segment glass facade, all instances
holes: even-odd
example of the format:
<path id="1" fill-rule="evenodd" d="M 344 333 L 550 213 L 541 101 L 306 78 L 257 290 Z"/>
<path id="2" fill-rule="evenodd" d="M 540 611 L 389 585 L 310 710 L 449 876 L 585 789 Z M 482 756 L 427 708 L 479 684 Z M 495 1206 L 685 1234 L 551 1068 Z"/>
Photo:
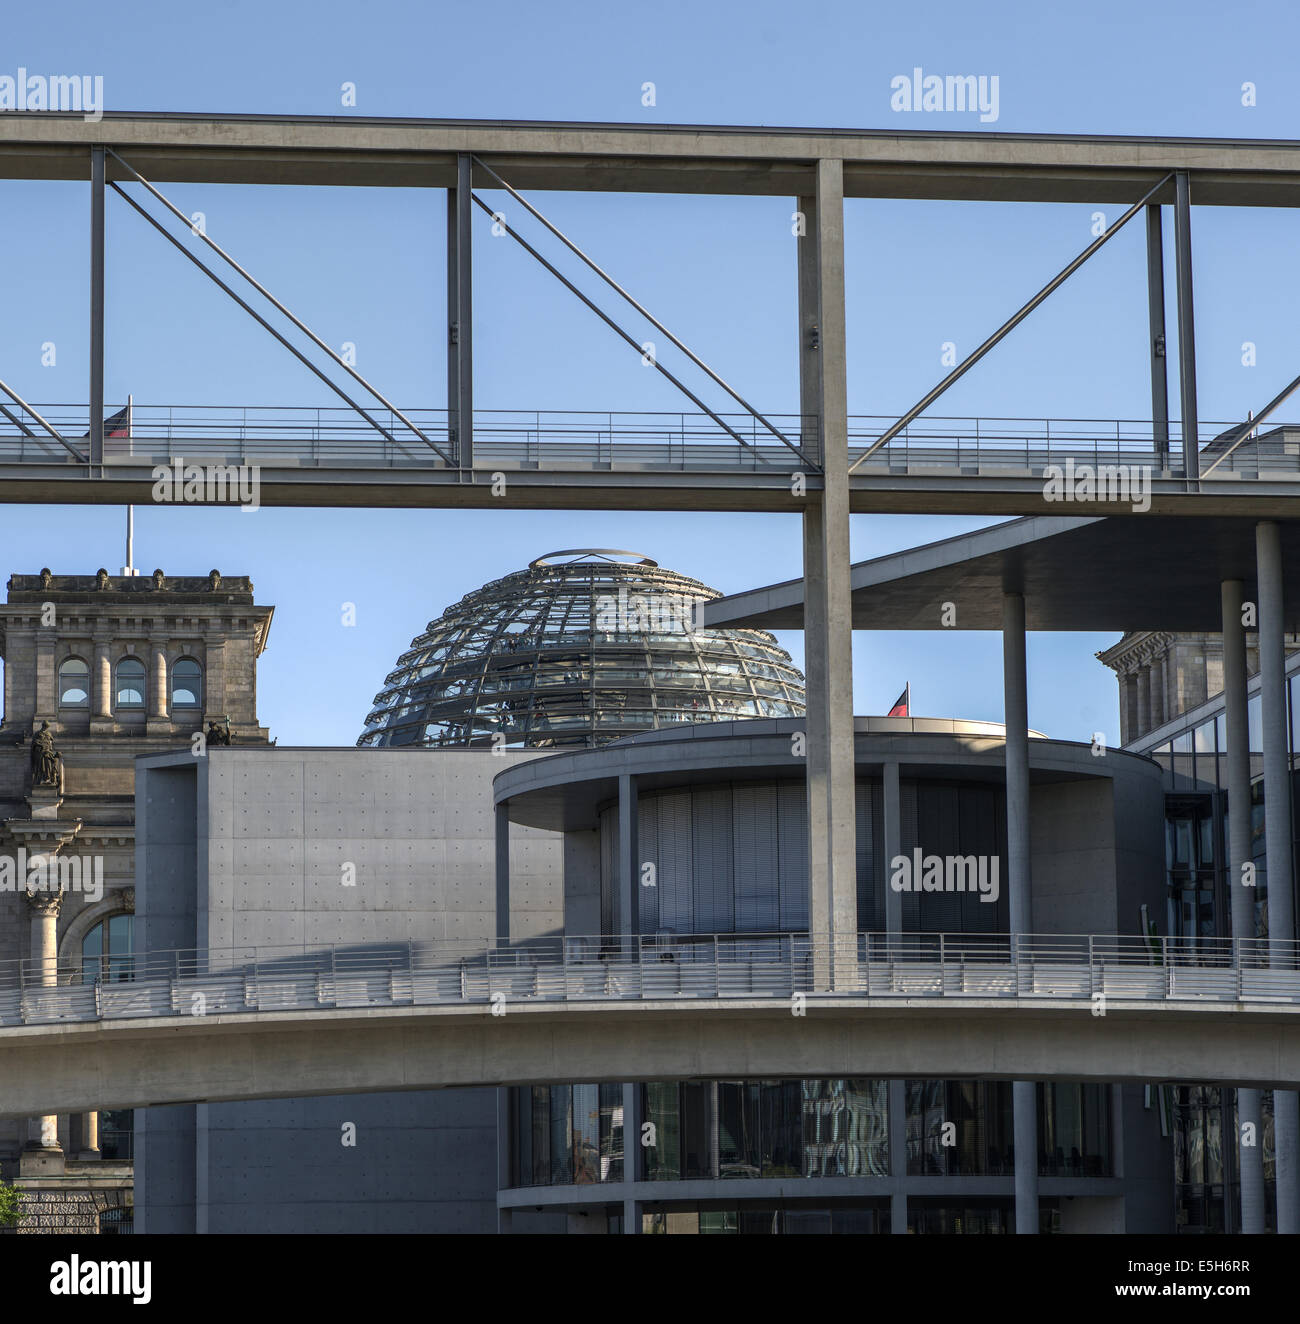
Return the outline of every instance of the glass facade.
<path id="1" fill-rule="evenodd" d="M 657 1082 L 638 1085 L 648 1144 L 641 1147 L 644 1182 L 890 1176 L 888 1081 L 874 1078 Z M 581 1184 L 623 1179 L 622 1086 L 564 1085 L 512 1089 L 513 1173 L 516 1186 Z M 910 1177 L 1011 1177 L 1014 1172 L 1012 1094 L 1009 1082 L 912 1080 L 904 1082 L 906 1117 L 905 1173 Z M 1105 1085 L 1058 1083 L 1038 1086 L 1039 1174 L 1054 1177 L 1100 1178 L 1114 1176 L 1111 1089 Z"/>
<path id="2" fill-rule="evenodd" d="M 511 1089 L 514 1131 L 513 1180 L 518 1186 L 577 1185 L 623 1180 L 623 1089 L 622 1085 L 569 1084 Z"/>
<path id="3" fill-rule="evenodd" d="M 912 1080 L 906 1081 L 907 1147 L 907 1176 L 1006 1176 L 1014 1173 L 1012 1091 L 1010 1082 Z"/>
<path id="4" fill-rule="evenodd" d="M 643 1213 L 642 1232 L 655 1235 L 765 1234 L 872 1234 L 889 1232 L 890 1211 L 888 1201 L 868 1201 L 842 1207 L 818 1208 L 786 1203 L 780 1206 L 725 1208 L 703 1205 L 688 1209 L 658 1209 Z"/>
<path id="5" fill-rule="evenodd" d="M 1149 752 L 1166 770 L 1166 846 L 1169 905 L 1167 934 L 1178 935 L 1268 937 L 1268 882 L 1265 846 L 1266 810 L 1263 782 L 1261 697 L 1255 692 L 1247 704 L 1251 792 L 1249 805 L 1251 858 L 1255 868 L 1254 919 L 1250 932 L 1233 936 L 1227 883 L 1228 830 L 1233 808 L 1228 792 L 1226 719 L 1221 707 Z M 1235 1091 L 1210 1085 L 1172 1086 L 1175 1159 L 1175 1226 L 1183 1234 L 1235 1232 L 1240 1229 L 1240 1184 L 1237 1163 Z M 1261 1091 L 1262 1150 L 1265 1184 L 1265 1216 L 1268 1229 L 1274 1228 L 1276 1203 L 1271 1091 Z M 1293 809 L 1296 796 L 1297 752 L 1300 748 L 1300 673 L 1287 678 Z M 1300 814 L 1291 813 L 1293 859 L 1300 855 L 1295 834 L 1300 830 Z"/>
<path id="6" fill-rule="evenodd" d="M 653 1143 L 644 1150 L 645 1180 L 774 1178 L 779 1177 L 875 1176 L 888 1175 L 887 1085 L 877 1079 L 689 1082 L 658 1082 L 642 1086 L 644 1118 L 652 1127 Z"/>
<path id="7" fill-rule="evenodd" d="M 500 745 L 534 747 L 597 744 L 636 732 L 694 722 L 801 715 L 804 711 L 803 677 L 771 634 L 762 630 L 694 628 L 696 603 L 720 596 L 705 585 L 628 552 L 557 552 L 467 595 L 430 624 L 401 657 L 374 702 L 358 744 L 363 747 Z"/>

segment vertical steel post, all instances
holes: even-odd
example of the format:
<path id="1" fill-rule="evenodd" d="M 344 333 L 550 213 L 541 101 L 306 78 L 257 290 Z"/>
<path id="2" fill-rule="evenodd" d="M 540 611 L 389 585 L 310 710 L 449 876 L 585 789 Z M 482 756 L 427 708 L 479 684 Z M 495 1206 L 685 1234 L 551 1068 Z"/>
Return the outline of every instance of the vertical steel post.
<path id="1" fill-rule="evenodd" d="M 1168 394 L 1162 220 L 1161 207 L 1156 203 L 1147 206 L 1147 252 L 1152 422 L 1153 444 L 1163 467 L 1167 466 L 1169 433 Z"/>
<path id="2" fill-rule="evenodd" d="M 1246 640 L 1242 617 L 1244 592 L 1242 580 L 1226 580 L 1221 583 L 1221 613 L 1227 754 L 1228 826 L 1228 887 L 1232 938 L 1240 997 L 1241 939 L 1254 937 L 1256 887 L 1247 885 L 1246 871 L 1252 867 Z M 1265 1230 L 1265 1198 L 1263 1168 L 1263 1133 L 1260 1092 L 1254 1089 L 1237 1090 L 1236 1143 L 1225 1147 L 1236 1155 L 1240 1182 L 1240 1232 L 1262 1234 Z M 1252 1128 L 1243 1133 L 1243 1124 Z"/>
<path id="3" fill-rule="evenodd" d="M 1023 594 L 1005 590 L 1003 600 L 1003 642 L 1008 890 L 1010 933 L 1014 954 L 1024 936 L 1031 932 L 1030 809 L 1026 652 L 1026 609 Z M 1038 1234 L 1039 1228 L 1037 1106 L 1037 1088 L 1034 1082 L 1013 1081 L 1013 1125 L 1015 1220 L 1017 1234 Z"/>
<path id="4" fill-rule="evenodd" d="M 104 393 L 105 173 L 105 149 L 102 145 L 91 148 L 91 243 L 90 296 L 89 461 L 97 477 L 102 471 L 104 432 Z"/>
<path id="5" fill-rule="evenodd" d="M 1179 341 L 1180 408 L 1182 423 L 1182 439 L 1185 477 L 1190 480 L 1200 479 L 1195 351 L 1192 264 L 1190 225 L 1190 184 L 1187 172 L 1181 171 L 1176 173 L 1175 227 L 1178 337 Z"/>
<path id="6" fill-rule="evenodd" d="M 1285 612 L 1282 552 L 1278 523 L 1262 521 L 1256 525 L 1259 666 L 1262 716 L 1269 966 L 1275 968 L 1293 966 L 1295 929 L 1291 781 L 1285 667 Z M 1273 1090 L 1276 1163 L 1276 1230 L 1279 1235 L 1300 1232 L 1300 1103 L 1294 1090 Z"/>
<path id="7" fill-rule="evenodd" d="M 471 154 L 459 153 L 457 159 L 457 183 L 448 192 L 447 221 L 448 373 L 448 420 L 449 436 L 459 468 L 467 471 L 473 468 L 472 275 L 472 194 Z"/>

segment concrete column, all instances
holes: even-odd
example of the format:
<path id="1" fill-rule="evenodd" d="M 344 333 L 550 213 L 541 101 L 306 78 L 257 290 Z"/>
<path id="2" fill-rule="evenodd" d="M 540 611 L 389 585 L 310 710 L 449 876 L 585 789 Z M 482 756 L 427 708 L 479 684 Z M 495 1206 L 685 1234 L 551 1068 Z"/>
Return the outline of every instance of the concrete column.
<path id="1" fill-rule="evenodd" d="M 619 930 L 621 935 L 639 935 L 639 883 L 641 867 L 639 847 L 639 813 L 637 780 L 633 775 L 621 774 L 618 779 L 619 793 L 618 825 L 619 829 L 618 854 L 618 881 L 621 916 Z"/>
<path id="2" fill-rule="evenodd" d="M 1031 909 L 1028 725 L 1025 620 L 1025 606 L 1022 594 L 1006 591 L 1003 598 L 1004 705 L 1005 738 L 1007 839 L 1006 880 L 1012 938 L 1032 932 Z M 1016 1230 L 1018 1234 L 1036 1234 L 1039 1229 L 1038 1196 L 1036 1086 L 1031 1082 L 1013 1082 L 1014 1179 Z"/>
<path id="3" fill-rule="evenodd" d="M 1153 724 L 1151 718 L 1150 685 L 1150 668 L 1146 666 L 1140 666 L 1137 671 L 1136 678 L 1137 702 L 1136 700 L 1138 726 L 1136 735 L 1141 736 L 1151 729 Z"/>
<path id="4" fill-rule="evenodd" d="M 888 1083 L 888 1123 L 890 1171 L 894 1187 L 891 1197 L 891 1234 L 907 1234 L 907 1129 L 905 1080 L 892 1078 Z"/>
<path id="5" fill-rule="evenodd" d="M 902 933 L 902 895 L 889 885 L 892 861 L 902 854 L 901 829 L 901 800 L 900 769 L 897 761 L 888 761 L 883 766 L 883 837 L 884 843 L 886 932 L 891 935 Z"/>
<path id="6" fill-rule="evenodd" d="M 81 1114 L 82 1146 L 78 1157 L 83 1160 L 99 1160 L 101 1156 L 99 1140 L 99 1117 L 98 1112 L 93 1111 Z"/>
<path id="7" fill-rule="evenodd" d="M 30 940 L 31 965 L 29 978 L 32 983 L 45 987 L 57 985 L 57 923 L 62 897 L 60 892 L 48 893 L 27 893 L 27 900 L 31 919 Z M 57 1114 L 29 1118 L 26 1163 L 20 1158 L 20 1170 L 32 1173 L 62 1171 L 64 1163 L 63 1151 L 59 1143 Z"/>
<path id="8" fill-rule="evenodd" d="M 632 1082 L 623 1084 L 624 1182 L 633 1183 L 643 1180 L 644 1172 L 641 1160 L 643 1152 L 641 1137 L 643 1121 L 640 1083 Z M 628 1198 L 624 1203 L 624 1234 L 641 1235 L 641 1202 Z"/>
<path id="9" fill-rule="evenodd" d="M 1291 815 L 1291 788 L 1285 672 L 1282 558 L 1278 525 L 1268 520 L 1256 525 L 1259 654 L 1263 736 L 1263 756 L 1270 965 L 1294 965 L 1294 890 Z M 1274 1130 L 1276 1150 L 1277 1230 L 1280 1235 L 1300 1232 L 1300 1100 L 1295 1091 L 1274 1091 Z"/>
<path id="10" fill-rule="evenodd" d="M 511 1188 L 516 1184 L 513 1177 L 512 1163 L 515 1140 L 509 1088 L 498 1088 L 496 1092 L 497 1130 L 497 1188 L 499 1192 Z M 497 1230 L 499 1234 L 508 1234 L 511 1230 L 511 1211 L 497 1207 Z"/>
<path id="11" fill-rule="evenodd" d="M 510 839 L 508 809 L 508 802 L 502 802 L 495 807 L 495 901 L 496 937 L 499 943 L 504 945 L 509 943 L 511 931 L 510 898 Z"/>
<path id="12" fill-rule="evenodd" d="M 805 668 L 807 683 L 807 779 L 809 806 L 809 922 L 811 935 L 843 958 L 838 962 L 814 959 L 814 984 L 819 990 L 856 983 L 856 939 L 857 935 L 851 607 L 849 572 L 849 502 L 843 234 L 843 162 L 823 159 L 817 163 L 816 198 L 800 198 L 806 226 L 798 247 L 801 393 L 801 414 L 817 420 L 823 474 L 820 501 L 812 493 L 804 514 Z"/>
<path id="13" fill-rule="evenodd" d="M 1228 846 L 1227 877 L 1233 938 L 1250 940 L 1254 938 L 1256 887 L 1246 885 L 1251 858 L 1250 839 L 1250 781 L 1245 634 L 1242 622 L 1243 585 L 1241 580 L 1225 580 L 1221 585 L 1224 685 L 1227 747 L 1228 814 Z M 1241 1205 L 1241 1232 L 1256 1234 L 1265 1231 L 1265 1201 L 1263 1167 L 1263 1135 L 1259 1090 L 1240 1088 L 1237 1092 L 1237 1134 L 1234 1148 L 1240 1175 Z M 1244 1145 L 1242 1136 L 1248 1136 L 1253 1143 Z"/>
<path id="14" fill-rule="evenodd" d="M 165 641 L 155 640 L 150 643 L 152 661 L 147 708 L 149 717 L 155 719 L 167 719 L 169 702 L 168 685 L 168 674 Z"/>
<path id="15" fill-rule="evenodd" d="M 96 638 L 94 644 L 94 656 L 92 666 L 92 717 L 99 719 L 112 719 L 112 681 L 110 647 L 110 640 L 106 638 Z"/>

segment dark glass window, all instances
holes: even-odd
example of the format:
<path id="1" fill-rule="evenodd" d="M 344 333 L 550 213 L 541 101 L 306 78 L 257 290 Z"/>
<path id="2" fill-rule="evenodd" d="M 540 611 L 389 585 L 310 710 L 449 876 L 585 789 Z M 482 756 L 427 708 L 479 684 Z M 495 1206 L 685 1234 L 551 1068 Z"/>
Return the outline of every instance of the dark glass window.
<path id="1" fill-rule="evenodd" d="M 173 665 L 171 673 L 171 700 L 173 708 L 199 708 L 202 704 L 202 671 L 198 662 L 189 658 L 181 658 Z"/>
<path id="2" fill-rule="evenodd" d="M 1111 1096 L 1107 1086 L 1064 1082 L 1047 1082 L 1037 1088 L 1039 1162 L 1040 1176 L 1103 1177 L 1112 1175 L 1111 1120 Z"/>
<path id="3" fill-rule="evenodd" d="M 116 668 L 115 708 L 127 710 L 143 709 L 145 705 L 145 665 L 139 658 L 127 657 L 119 661 Z"/>
<path id="4" fill-rule="evenodd" d="M 90 701 L 90 674 L 88 664 L 80 658 L 70 657 L 61 664 L 59 670 L 59 706 L 63 708 L 88 708 Z"/>
<path id="5" fill-rule="evenodd" d="M 907 1175 L 1011 1175 L 1014 1170 L 1011 1084 L 1007 1082 L 911 1080 L 906 1083 Z"/>

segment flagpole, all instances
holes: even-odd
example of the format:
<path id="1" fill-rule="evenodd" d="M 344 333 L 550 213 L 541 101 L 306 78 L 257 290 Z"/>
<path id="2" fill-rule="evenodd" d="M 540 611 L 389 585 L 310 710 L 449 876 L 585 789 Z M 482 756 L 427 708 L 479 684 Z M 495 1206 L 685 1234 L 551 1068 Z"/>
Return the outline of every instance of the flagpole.
<path id="1" fill-rule="evenodd" d="M 912 715 L 910 692 L 910 681 L 905 683 L 906 705 L 907 713 L 910 719 Z"/>
<path id="2" fill-rule="evenodd" d="M 133 505 L 128 504 L 127 511 L 126 561 L 124 572 L 127 577 L 134 577 L 133 546 L 134 518 Z M 132 418 L 133 396 L 128 394 L 126 429 L 128 443 L 132 435 Z"/>

